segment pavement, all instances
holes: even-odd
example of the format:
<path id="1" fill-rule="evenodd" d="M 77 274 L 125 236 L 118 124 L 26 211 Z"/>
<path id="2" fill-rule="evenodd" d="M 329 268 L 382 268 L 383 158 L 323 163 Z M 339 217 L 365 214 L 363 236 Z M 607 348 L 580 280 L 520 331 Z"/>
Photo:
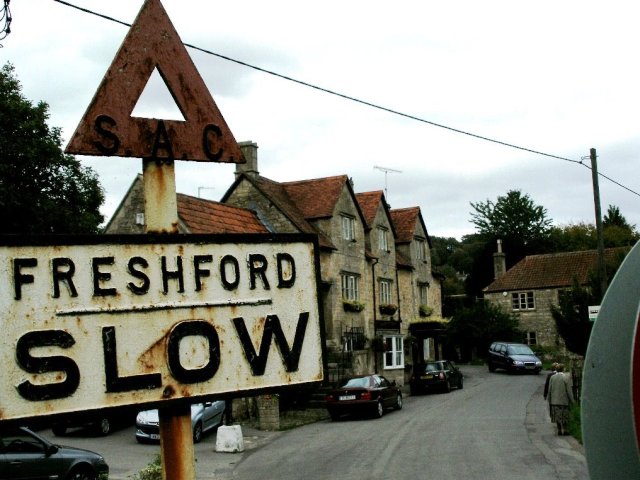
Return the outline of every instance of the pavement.
<path id="1" fill-rule="evenodd" d="M 525 420 L 527 433 L 533 445 L 545 458 L 547 462 L 555 468 L 557 479 L 562 480 L 590 480 L 583 446 L 574 438 L 570 436 L 557 436 L 555 424 L 550 421 L 547 402 L 543 399 L 543 386 L 540 386 L 528 402 Z M 264 431 L 249 427 L 243 425 L 242 429 L 245 451 L 241 453 L 217 453 L 206 458 L 207 469 L 197 468 L 199 480 L 230 479 L 234 468 L 248 453 L 271 442 L 287 432 L 275 431 Z"/>
<path id="2" fill-rule="evenodd" d="M 588 480 L 589 476 L 584 448 L 576 439 L 570 436 L 557 436 L 555 424 L 551 422 L 548 411 L 548 405 L 543 396 L 543 386 L 540 387 L 531 398 L 527 406 L 525 424 L 531 442 L 544 456 L 547 462 L 554 467 L 559 480 Z"/>

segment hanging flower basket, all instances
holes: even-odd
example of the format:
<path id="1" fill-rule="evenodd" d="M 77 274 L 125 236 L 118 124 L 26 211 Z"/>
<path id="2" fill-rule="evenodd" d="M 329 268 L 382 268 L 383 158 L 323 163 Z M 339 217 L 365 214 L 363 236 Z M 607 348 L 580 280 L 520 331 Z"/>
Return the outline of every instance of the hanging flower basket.
<path id="1" fill-rule="evenodd" d="M 397 309 L 397 305 L 391 304 L 380 304 L 379 306 L 379 310 L 381 314 L 386 315 L 393 315 L 396 313 Z"/>
<path id="2" fill-rule="evenodd" d="M 433 312 L 433 308 L 429 306 L 425 305 L 420 305 L 419 308 L 419 313 L 421 317 L 429 317 Z"/>
<path id="3" fill-rule="evenodd" d="M 360 312 L 365 309 L 365 304 L 361 302 L 353 300 L 345 300 L 344 299 L 343 304 L 344 311 L 349 312 Z"/>

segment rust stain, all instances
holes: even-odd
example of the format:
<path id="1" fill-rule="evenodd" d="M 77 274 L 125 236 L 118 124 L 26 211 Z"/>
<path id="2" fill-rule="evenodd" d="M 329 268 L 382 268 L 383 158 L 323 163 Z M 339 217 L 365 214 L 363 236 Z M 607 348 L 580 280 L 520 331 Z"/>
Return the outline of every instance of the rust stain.
<path id="1" fill-rule="evenodd" d="M 169 385 L 170 386 L 165 387 L 163 391 L 162 396 L 165 400 L 174 396 L 176 392 L 173 386 Z"/>
<path id="2" fill-rule="evenodd" d="M 102 156 L 123 156 L 147 159 L 170 160 L 177 158 L 196 161 L 244 163 L 245 159 L 234 137 L 188 53 L 166 12 L 158 0 L 146 1 L 126 36 L 66 149 L 66 153 Z M 165 120 L 131 117 L 130 115 L 155 68 L 157 68 L 186 121 Z"/>

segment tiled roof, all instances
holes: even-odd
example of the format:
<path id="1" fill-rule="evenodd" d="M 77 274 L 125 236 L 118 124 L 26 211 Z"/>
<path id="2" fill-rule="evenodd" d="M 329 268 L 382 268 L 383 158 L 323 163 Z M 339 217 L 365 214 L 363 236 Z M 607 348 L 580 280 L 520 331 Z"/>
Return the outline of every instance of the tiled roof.
<path id="1" fill-rule="evenodd" d="M 290 184 L 276 182 L 267 178 L 261 176 L 254 178 L 247 176 L 247 180 L 253 183 L 286 217 L 303 233 L 312 233 L 318 235 L 319 243 L 320 247 L 335 249 L 335 247 L 329 238 L 320 232 L 307 220 L 313 217 L 307 217 L 306 212 L 315 212 L 314 214 L 327 209 L 330 201 L 317 190 L 323 179 L 309 181 L 318 198 L 307 198 L 298 184 L 308 183 L 306 182 L 290 182 Z M 347 180 L 346 176 L 342 177 L 331 177 L 327 180 L 341 178 L 343 182 Z M 288 185 L 292 185 L 291 191 L 293 194 L 293 198 L 289 193 Z M 328 182 L 331 187 L 335 187 L 336 181 Z M 319 204 L 323 204 L 322 208 Z"/>
<path id="2" fill-rule="evenodd" d="M 250 210 L 178 193 L 177 200 L 178 216 L 187 227 L 191 233 L 268 233 L 267 228 L 260 222 L 255 213 Z"/>
<path id="3" fill-rule="evenodd" d="M 589 282 L 589 273 L 597 268 L 597 250 L 581 251 L 527 256 L 483 290 L 488 293 L 495 292 L 530 289 L 561 288 L 571 287 L 575 277 L 582 286 Z M 628 252 L 628 248 L 605 249 L 605 263 L 612 263 L 620 260 Z"/>
<path id="4" fill-rule="evenodd" d="M 378 207 L 383 199 L 383 191 L 372 191 L 370 192 L 357 193 L 356 196 L 358 203 L 365 219 L 367 228 L 372 228 L 372 223 L 375 217 Z"/>
<path id="5" fill-rule="evenodd" d="M 410 208 L 396 209 L 392 209 L 390 213 L 396 232 L 396 243 L 410 243 L 413 239 L 420 212 L 420 207 L 408 207 Z"/>
<path id="6" fill-rule="evenodd" d="M 307 219 L 329 218 L 333 215 L 336 204 L 348 178 L 346 175 L 337 176 L 307 180 L 281 183 L 282 187 L 286 192 L 297 207 Z"/>

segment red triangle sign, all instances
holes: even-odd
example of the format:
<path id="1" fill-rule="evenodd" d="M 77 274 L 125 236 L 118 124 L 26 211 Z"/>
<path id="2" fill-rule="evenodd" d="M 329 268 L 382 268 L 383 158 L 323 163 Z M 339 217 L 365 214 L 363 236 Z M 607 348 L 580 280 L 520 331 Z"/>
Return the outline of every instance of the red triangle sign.
<path id="1" fill-rule="evenodd" d="M 146 0 L 123 42 L 69 143 L 65 153 L 87 155 L 132 157 L 170 161 L 179 160 L 244 163 L 244 158 L 237 143 L 159 0 Z M 155 68 L 159 71 L 183 116 L 186 121 L 139 118 L 132 117 L 131 113 Z"/>

